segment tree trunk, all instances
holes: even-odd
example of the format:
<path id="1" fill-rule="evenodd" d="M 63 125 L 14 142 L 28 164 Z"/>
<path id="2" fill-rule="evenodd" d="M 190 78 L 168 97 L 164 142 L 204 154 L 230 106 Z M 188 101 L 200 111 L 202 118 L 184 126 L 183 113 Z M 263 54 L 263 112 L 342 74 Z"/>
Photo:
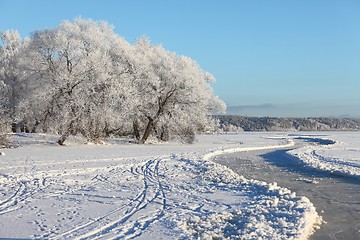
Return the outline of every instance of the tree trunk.
<path id="1" fill-rule="evenodd" d="M 177 90 L 178 89 L 174 88 L 168 91 L 163 98 L 161 97 L 158 98 L 158 110 L 154 118 L 148 116 L 148 123 L 144 133 L 143 136 L 139 142 L 139 144 L 144 144 L 150 135 L 155 125 L 155 123 L 158 119 L 163 113 L 166 105 L 173 95 Z"/>
<path id="2" fill-rule="evenodd" d="M 157 135 L 157 138 L 162 141 L 168 141 L 169 139 L 169 132 L 167 126 L 163 126 L 158 129 L 155 128 L 154 130 Z"/>
<path id="3" fill-rule="evenodd" d="M 58 140 L 57 143 L 61 146 L 65 146 L 64 142 L 65 142 L 67 138 L 70 134 L 67 132 L 63 134 L 62 135 Z"/>
<path id="4" fill-rule="evenodd" d="M 66 145 L 64 143 L 68 137 L 72 134 L 74 134 L 74 129 L 73 125 L 75 121 L 76 120 L 72 120 L 69 125 L 65 132 L 63 132 L 61 136 L 58 140 L 57 143 L 62 146 Z"/>
<path id="5" fill-rule="evenodd" d="M 140 139 L 139 126 L 139 125 L 137 120 L 134 120 L 133 123 L 133 133 L 137 141 L 141 140 Z"/>
<path id="6" fill-rule="evenodd" d="M 152 130 L 153 130 L 154 125 L 154 121 L 153 119 L 149 119 L 147 126 L 143 135 L 143 136 L 139 142 L 139 144 L 144 144 L 150 135 Z"/>

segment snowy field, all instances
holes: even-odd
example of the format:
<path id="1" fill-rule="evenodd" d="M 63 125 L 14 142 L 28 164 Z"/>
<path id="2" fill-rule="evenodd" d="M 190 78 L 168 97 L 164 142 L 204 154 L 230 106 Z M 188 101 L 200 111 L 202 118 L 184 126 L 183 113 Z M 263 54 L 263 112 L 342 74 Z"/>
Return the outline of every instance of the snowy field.
<path id="1" fill-rule="evenodd" d="M 12 149 L 3 149 L 0 158 L 0 238 L 96 239 L 132 238 L 143 239 L 209 239 L 213 238 L 242 239 L 306 239 L 322 222 L 313 205 L 308 199 L 281 187 L 281 183 L 267 183 L 249 179 L 239 176 L 227 168 L 211 161 L 212 156 L 229 152 L 279 148 L 292 145 L 300 138 L 306 142 L 305 146 L 291 151 L 291 154 L 313 167 L 358 176 L 360 165 L 359 153 L 360 149 L 360 133 L 333 133 L 294 134 L 280 133 L 243 133 L 236 135 L 199 136 L 196 144 L 188 145 L 175 143 L 136 145 L 123 140 L 115 139 L 101 145 L 84 145 L 81 139 L 72 138 L 66 148 L 53 145 L 57 136 L 23 134 L 13 135 L 13 141 L 19 147 Z M 320 139 L 332 139 L 336 144 L 320 146 L 314 143 Z"/>

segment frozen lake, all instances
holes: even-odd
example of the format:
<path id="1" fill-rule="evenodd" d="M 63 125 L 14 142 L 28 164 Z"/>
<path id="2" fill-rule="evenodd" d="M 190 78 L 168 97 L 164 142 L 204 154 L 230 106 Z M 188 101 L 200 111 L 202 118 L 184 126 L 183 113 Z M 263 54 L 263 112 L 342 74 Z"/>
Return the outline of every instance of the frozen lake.
<path id="1" fill-rule="evenodd" d="M 214 161 L 227 166 L 246 178 L 251 179 L 255 179 L 268 182 L 277 182 L 279 186 L 288 188 L 299 195 L 308 197 L 315 206 L 318 212 L 326 223 L 321 225 L 321 229 L 317 230 L 315 234 L 311 236 L 311 239 L 360 239 L 360 179 L 344 176 L 338 176 L 331 173 L 314 169 L 306 166 L 296 158 L 286 153 L 287 149 L 273 151 L 268 150 L 256 151 L 242 152 L 219 156 L 214 159 Z M 303 145 L 303 138 L 296 140 L 296 147 Z"/>

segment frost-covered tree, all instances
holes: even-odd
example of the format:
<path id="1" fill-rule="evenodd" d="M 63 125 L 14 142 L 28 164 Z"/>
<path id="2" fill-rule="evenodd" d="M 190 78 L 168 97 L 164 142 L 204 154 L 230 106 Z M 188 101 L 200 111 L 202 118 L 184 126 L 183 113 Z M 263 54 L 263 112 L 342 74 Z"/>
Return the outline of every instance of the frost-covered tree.
<path id="1" fill-rule="evenodd" d="M 0 82 L 0 148 L 5 147 L 8 145 L 8 137 L 7 135 L 9 131 L 9 124 L 10 120 L 9 115 L 7 110 L 8 102 L 8 91 L 7 87 L 1 79 Z"/>
<path id="2" fill-rule="evenodd" d="M 140 143 L 144 143 L 153 132 L 161 139 L 166 139 L 170 136 L 178 136 L 188 142 L 191 142 L 196 131 L 203 129 L 207 121 L 208 115 L 210 110 L 220 111 L 224 111 L 225 106 L 223 102 L 214 96 L 209 83 L 214 81 L 214 77 L 210 74 L 202 70 L 196 62 L 187 57 L 179 56 L 165 49 L 161 45 L 153 46 L 147 38 L 141 38 L 135 45 L 137 56 L 143 60 L 140 69 L 139 78 L 135 79 L 137 89 L 136 106 L 135 133 L 140 129 L 144 129 L 141 138 L 139 133 L 136 133 Z M 140 123 L 144 126 L 139 127 Z M 216 105 L 216 109 L 212 108 Z"/>
<path id="3" fill-rule="evenodd" d="M 121 64 L 127 59 L 127 52 L 130 46 L 126 41 L 116 35 L 110 25 L 104 22 L 96 22 L 79 18 L 72 22 L 66 21 L 59 25 L 56 29 L 33 32 L 24 60 L 29 74 L 28 81 L 28 87 L 32 95 L 24 105 L 27 110 L 26 118 L 33 121 L 35 125 L 40 125 L 44 128 L 59 132 L 61 136 L 58 143 L 62 145 L 69 135 L 81 133 L 90 141 L 99 141 L 104 135 L 105 129 L 115 122 L 120 122 L 121 114 L 117 114 L 125 108 L 124 100 L 127 96 L 126 88 L 128 79 L 126 68 L 126 64 Z"/>
<path id="4" fill-rule="evenodd" d="M 145 143 L 151 135 L 163 140 L 178 138 L 191 143 L 196 132 L 204 129 L 208 122 L 209 112 L 224 110 L 225 104 L 213 94 L 210 84 L 215 79 L 212 75 L 202 70 L 196 62 L 186 56 L 179 56 L 159 46 L 151 44 L 147 38 L 140 38 L 134 46 L 114 33 L 113 27 L 106 23 L 78 18 L 73 21 L 65 21 L 54 29 L 35 31 L 28 40 L 20 44 L 20 40 L 15 33 L 8 33 L 4 46 L 21 46 L 17 54 L 6 54 L 17 57 L 7 57 L 16 61 L 6 65 L 7 77 L 13 74 L 21 85 L 9 84 L 21 94 L 18 100 L 12 102 L 16 103 L 17 115 L 33 131 L 48 131 L 60 133 L 58 142 L 61 146 L 69 135 L 81 134 L 90 141 L 97 142 L 112 134 L 128 135 L 132 133 L 139 143 Z M 22 87 L 27 91 L 21 91 Z M 20 98 L 22 104 L 18 104 Z"/>
<path id="5" fill-rule="evenodd" d="M 21 56 L 21 52 L 26 42 L 21 40 L 20 34 L 16 31 L 12 30 L 6 30 L 1 35 L 1 39 L 2 43 L 0 46 L 0 79 L 6 87 L 6 94 L 7 104 L 1 107 L 6 109 L 8 116 L 9 123 L 14 124 L 15 127 L 18 123 L 17 118 L 17 108 L 22 97 L 24 91 L 23 87 L 22 78 L 24 73 L 19 65 L 19 59 Z"/>

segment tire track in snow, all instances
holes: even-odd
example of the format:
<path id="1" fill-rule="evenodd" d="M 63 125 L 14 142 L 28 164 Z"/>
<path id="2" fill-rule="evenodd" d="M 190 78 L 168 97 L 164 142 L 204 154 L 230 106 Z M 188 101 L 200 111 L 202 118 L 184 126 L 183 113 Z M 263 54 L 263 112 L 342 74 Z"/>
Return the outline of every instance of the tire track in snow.
<path id="1" fill-rule="evenodd" d="M 18 185 L 14 193 L 8 198 L 0 202 L 0 215 L 4 214 L 11 211 L 15 210 L 19 207 L 16 207 L 16 206 L 21 199 L 19 199 L 23 196 L 25 196 L 26 190 L 27 189 L 25 184 L 23 182 L 19 182 L 15 185 Z"/>
<path id="2" fill-rule="evenodd" d="M 143 186 L 141 191 L 127 204 L 115 209 L 108 213 L 89 222 L 68 231 L 52 239 L 56 239 L 74 237 L 74 235 L 83 234 L 75 238 L 77 239 L 95 239 L 122 238 L 126 236 L 129 238 L 141 235 L 141 232 L 151 225 L 154 222 L 162 218 L 165 213 L 167 205 L 165 190 L 161 181 L 160 168 L 160 164 L 163 158 L 158 158 L 156 159 L 151 159 L 141 163 L 131 166 L 128 171 L 133 175 L 142 178 Z M 109 219 L 116 219 L 111 221 L 109 223 Z"/>
<path id="3" fill-rule="evenodd" d="M 18 204 L 23 202 L 35 194 L 42 189 L 47 188 L 46 183 L 46 177 L 42 178 L 36 176 L 36 167 L 33 161 L 31 163 L 27 157 L 25 166 L 15 168 L 19 171 L 19 173 L 10 175 L 0 174 L 0 185 L 1 189 L 4 193 L 9 192 L 13 192 L 8 198 L 4 199 L 0 199 L 0 215 L 6 214 L 6 213 L 14 211 L 23 207 Z"/>
<path id="4" fill-rule="evenodd" d="M 9 197 L 8 198 L 1 201 L 0 202 L 0 215 L 16 210 L 19 208 L 18 203 L 22 202 L 29 198 L 31 196 L 37 193 L 39 189 L 40 189 L 44 186 L 39 184 L 39 178 L 35 178 L 30 181 L 28 180 L 19 180 L 15 178 L 8 177 L 8 180 L 12 181 L 13 184 L 9 187 L 16 189 L 14 193 Z M 45 185 L 45 179 L 40 182 Z"/>

